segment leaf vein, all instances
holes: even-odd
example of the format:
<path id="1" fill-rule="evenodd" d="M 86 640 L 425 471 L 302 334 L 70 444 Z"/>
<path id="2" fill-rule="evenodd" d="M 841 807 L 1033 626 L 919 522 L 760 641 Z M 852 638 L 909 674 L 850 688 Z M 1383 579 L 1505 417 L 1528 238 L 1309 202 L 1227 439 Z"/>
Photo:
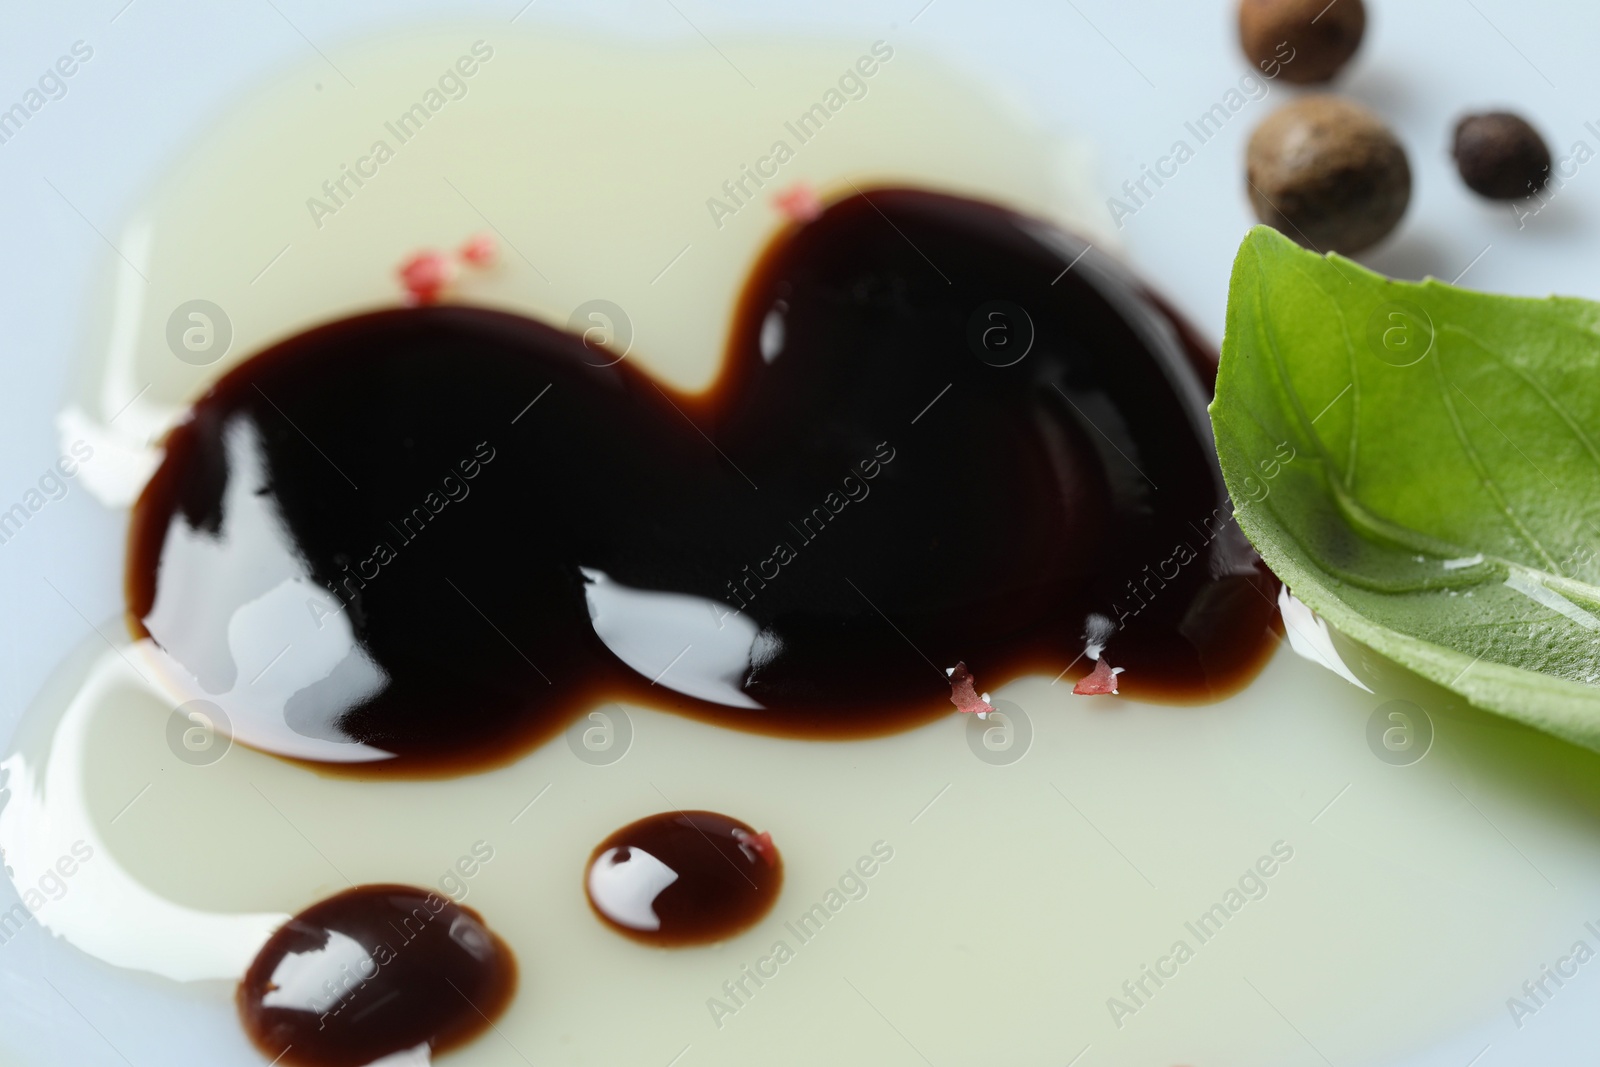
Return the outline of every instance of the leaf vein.
<path id="1" fill-rule="evenodd" d="M 1516 514 L 1488 469 L 1477 447 L 1472 441 L 1461 419 L 1460 414 L 1449 392 L 1443 369 L 1443 346 L 1439 345 L 1438 357 L 1433 364 L 1441 398 L 1460 446 L 1478 475 L 1482 485 L 1517 532 L 1549 566 L 1552 571 L 1559 570 L 1558 565 L 1541 543 Z"/>

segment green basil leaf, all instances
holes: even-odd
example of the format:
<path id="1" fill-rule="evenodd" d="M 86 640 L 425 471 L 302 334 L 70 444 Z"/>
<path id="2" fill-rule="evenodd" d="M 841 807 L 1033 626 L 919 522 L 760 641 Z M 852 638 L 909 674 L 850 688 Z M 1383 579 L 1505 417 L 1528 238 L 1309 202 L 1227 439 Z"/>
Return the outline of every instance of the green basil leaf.
<path id="1" fill-rule="evenodd" d="M 1332 626 L 1480 706 L 1600 750 L 1600 304 L 1570 298 L 1528 299 L 1475 293 L 1430 280 L 1418 284 L 1389 280 L 1343 258 L 1310 253 L 1265 226 L 1248 234 L 1234 264 L 1222 358 L 1211 415 L 1221 465 L 1242 529 L 1275 573 Z"/>

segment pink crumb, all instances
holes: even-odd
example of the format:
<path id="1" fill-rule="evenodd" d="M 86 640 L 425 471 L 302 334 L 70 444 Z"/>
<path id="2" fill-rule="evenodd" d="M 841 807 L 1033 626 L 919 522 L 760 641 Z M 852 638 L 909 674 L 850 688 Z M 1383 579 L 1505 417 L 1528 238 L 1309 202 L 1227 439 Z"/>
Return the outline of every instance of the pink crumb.
<path id="1" fill-rule="evenodd" d="M 462 247 L 459 254 L 462 260 L 473 266 L 487 266 L 495 260 L 498 254 L 498 244 L 494 234 L 487 232 L 473 235 Z"/>
<path id="2" fill-rule="evenodd" d="M 1117 680 L 1117 673 L 1104 658 L 1097 658 L 1094 669 L 1076 683 L 1072 693 L 1080 695 L 1114 695 L 1118 693 Z"/>
<path id="3" fill-rule="evenodd" d="M 958 662 L 955 668 L 947 673 L 951 687 L 951 701 L 961 713 L 975 713 L 982 719 L 996 710 L 984 697 L 980 697 L 975 689 L 974 677 L 964 662 Z"/>
<path id="4" fill-rule="evenodd" d="M 773 196 L 772 201 L 779 211 L 796 222 L 809 222 L 820 216 L 823 205 L 813 188 L 805 182 L 798 182 Z"/>
<path id="5" fill-rule="evenodd" d="M 741 834 L 739 841 L 740 845 L 748 848 L 753 851 L 770 867 L 775 866 L 777 859 L 777 850 L 770 833 L 766 831 L 753 834 Z"/>
<path id="6" fill-rule="evenodd" d="M 456 270 L 450 259 L 441 253 L 431 250 L 418 253 L 403 263 L 397 272 L 411 304 L 429 304 L 436 301 L 445 287 L 452 281 Z"/>

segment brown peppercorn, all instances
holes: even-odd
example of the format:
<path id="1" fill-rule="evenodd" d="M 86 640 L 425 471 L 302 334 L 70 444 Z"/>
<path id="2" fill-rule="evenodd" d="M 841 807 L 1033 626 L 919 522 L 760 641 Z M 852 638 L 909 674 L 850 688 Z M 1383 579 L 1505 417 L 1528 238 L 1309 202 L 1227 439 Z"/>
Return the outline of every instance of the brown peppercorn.
<path id="1" fill-rule="evenodd" d="M 1519 116 L 1504 111 L 1464 116 L 1456 126 L 1453 154 L 1462 179 L 1469 188 L 1486 198 L 1508 200 L 1525 197 L 1541 190 L 1547 182 L 1551 165 L 1551 153 L 1537 130 Z"/>
<path id="2" fill-rule="evenodd" d="M 1289 103 L 1266 118 L 1253 133 L 1248 145 L 1247 174 L 1253 208 L 1260 219 L 1298 242 L 1320 251 L 1360 252 L 1386 236 L 1403 216 L 1410 198 L 1411 174 L 1405 152 L 1391 131 L 1370 111 L 1352 102 L 1331 95 L 1314 95 Z"/>
<path id="3" fill-rule="evenodd" d="M 1357 49 L 1365 32 L 1366 14 L 1362 0 L 1244 0 L 1239 5 L 1240 42 L 1247 57 L 1271 77 L 1278 71 L 1285 79 L 1296 84 L 1325 83 L 1341 70 Z"/>

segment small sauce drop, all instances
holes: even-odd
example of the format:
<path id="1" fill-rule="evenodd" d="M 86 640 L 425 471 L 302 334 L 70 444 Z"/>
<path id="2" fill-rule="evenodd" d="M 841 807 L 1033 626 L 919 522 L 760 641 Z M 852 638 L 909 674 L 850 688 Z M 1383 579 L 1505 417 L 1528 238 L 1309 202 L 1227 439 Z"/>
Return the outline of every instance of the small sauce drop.
<path id="1" fill-rule="evenodd" d="M 593 852 L 586 872 L 586 890 L 593 909 L 609 925 L 635 940 L 663 947 L 709 943 L 724 940 L 750 927 L 770 910 L 780 890 L 783 876 L 782 862 L 770 837 L 729 816 L 707 811 L 671 812 L 650 816 L 623 827 L 606 838 Z"/>
<path id="2" fill-rule="evenodd" d="M 244 1028 L 260 1051 L 277 1063 L 315 1067 L 356 1067 L 424 1044 L 435 1054 L 473 1039 L 505 1009 L 515 989 L 518 971 L 511 951 L 478 914 L 428 890 L 399 885 L 367 885 L 351 889 L 311 906 L 282 926 L 259 952 L 238 988 L 237 1002 Z"/>

